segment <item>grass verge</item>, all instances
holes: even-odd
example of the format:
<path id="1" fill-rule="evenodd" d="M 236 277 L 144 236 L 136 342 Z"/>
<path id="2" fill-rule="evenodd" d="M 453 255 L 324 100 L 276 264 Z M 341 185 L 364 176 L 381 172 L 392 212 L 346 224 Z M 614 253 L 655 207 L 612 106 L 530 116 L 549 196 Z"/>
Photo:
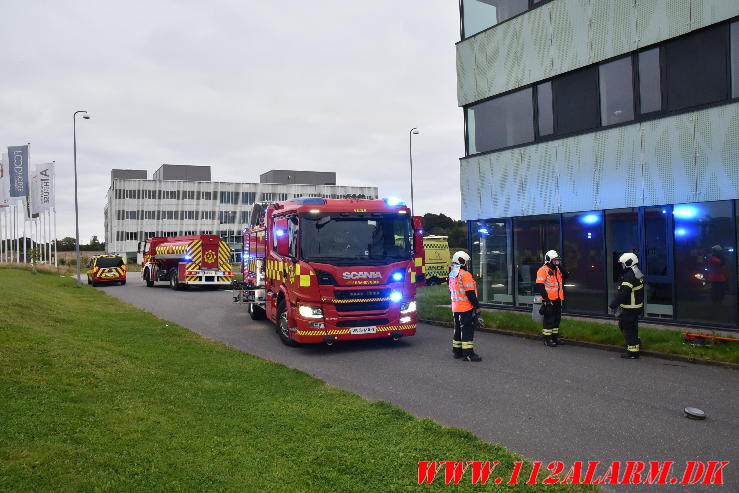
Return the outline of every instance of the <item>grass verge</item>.
<path id="1" fill-rule="evenodd" d="M 501 462 L 493 477 L 509 475 L 517 457 L 501 447 L 483 442 L 465 430 L 443 427 L 427 419 L 419 419 L 385 402 L 370 402 L 354 394 L 335 389 L 303 373 L 232 349 L 141 311 L 90 287 L 74 288 L 74 280 L 46 273 L 35 274 L 24 270 L 0 269 L 1 310 L 0 333 L 0 491 L 81 491 L 104 490 L 169 491 L 316 491 L 499 490 L 492 480 L 485 486 L 472 486 L 468 475 L 458 486 L 444 486 L 443 477 L 430 485 L 416 486 L 418 460 L 497 460 Z M 592 487 L 559 485 L 546 491 L 594 491 Z M 541 486 L 518 486 L 517 491 L 541 491 Z M 520 477 L 528 478 L 528 466 Z"/>
<path id="2" fill-rule="evenodd" d="M 681 331 L 646 327 L 640 327 L 639 334 L 642 341 L 642 349 L 652 351 L 686 356 L 696 359 L 713 360 L 739 364 L 739 343 L 726 343 L 703 347 L 698 347 L 684 343 Z M 621 346 L 624 342 L 623 337 L 616 325 L 582 320 L 563 319 L 560 328 L 560 334 L 567 339 Z M 423 319 L 444 322 L 452 322 L 451 308 L 437 305 L 450 303 L 446 285 L 422 287 L 417 290 L 418 316 Z M 497 311 L 483 311 L 483 317 L 487 327 L 502 329 L 533 334 L 541 334 L 541 324 L 534 322 L 528 313 L 501 310 Z"/>

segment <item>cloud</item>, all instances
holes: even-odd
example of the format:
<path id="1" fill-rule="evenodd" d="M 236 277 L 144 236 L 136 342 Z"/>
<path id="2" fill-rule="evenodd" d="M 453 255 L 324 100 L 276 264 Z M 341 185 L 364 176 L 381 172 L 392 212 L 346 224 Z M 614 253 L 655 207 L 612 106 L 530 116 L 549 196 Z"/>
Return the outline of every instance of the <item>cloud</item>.
<path id="1" fill-rule="evenodd" d="M 0 116 L 1 146 L 32 142 L 31 162 L 56 161 L 59 171 L 58 236 L 74 233 L 72 183 L 72 113 L 79 108 L 90 111 L 93 119 L 78 123 L 78 164 L 80 172 L 81 238 L 103 234 L 103 208 L 111 168 L 144 168 L 152 172 L 162 163 L 213 165 L 213 179 L 224 181 L 258 181 L 259 173 L 277 168 L 337 171 L 339 184 L 379 186 L 381 195 L 399 195 L 409 200 L 409 129 L 417 126 L 422 132 L 413 138 L 414 185 L 416 213 L 441 212 L 459 218 L 459 158 L 464 153 L 462 111 L 457 107 L 454 44 L 458 39 L 457 3 L 444 0 L 349 2 L 343 0 L 262 2 L 258 1 L 174 1 L 113 3 L 83 0 L 33 2 L 6 0 L 3 6 L 4 29 L 0 31 Z"/>

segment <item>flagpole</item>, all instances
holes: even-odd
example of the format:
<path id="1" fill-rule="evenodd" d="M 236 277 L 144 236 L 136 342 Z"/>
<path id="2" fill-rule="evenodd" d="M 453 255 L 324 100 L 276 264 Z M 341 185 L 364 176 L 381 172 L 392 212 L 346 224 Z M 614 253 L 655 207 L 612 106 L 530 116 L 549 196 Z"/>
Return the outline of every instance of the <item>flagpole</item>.
<path id="1" fill-rule="evenodd" d="M 54 253 L 54 263 L 55 267 L 58 267 L 58 260 L 57 243 L 56 220 L 56 212 L 55 207 L 54 205 L 53 212 L 53 231 Z"/>

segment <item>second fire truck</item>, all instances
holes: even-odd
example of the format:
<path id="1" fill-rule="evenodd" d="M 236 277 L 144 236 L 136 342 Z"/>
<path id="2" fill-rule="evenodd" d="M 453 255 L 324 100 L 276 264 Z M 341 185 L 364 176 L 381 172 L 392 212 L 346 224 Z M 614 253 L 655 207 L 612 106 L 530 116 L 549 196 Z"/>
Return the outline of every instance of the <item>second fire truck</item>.
<path id="1" fill-rule="evenodd" d="M 244 229 L 244 250 L 243 255 L 244 289 L 235 297 L 249 304 L 249 311 L 253 319 L 268 319 L 275 323 L 280 338 L 287 345 L 298 343 L 333 343 L 337 341 L 373 338 L 398 338 L 415 335 L 416 326 L 416 285 L 421 279 L 423 251 L 418 251 L 422 241 L 421 217 L 410 218 L 410 209 L 403 204 L 388 200 L 297 198 L 283 202 L 254 205 L 250 224 Z"/>

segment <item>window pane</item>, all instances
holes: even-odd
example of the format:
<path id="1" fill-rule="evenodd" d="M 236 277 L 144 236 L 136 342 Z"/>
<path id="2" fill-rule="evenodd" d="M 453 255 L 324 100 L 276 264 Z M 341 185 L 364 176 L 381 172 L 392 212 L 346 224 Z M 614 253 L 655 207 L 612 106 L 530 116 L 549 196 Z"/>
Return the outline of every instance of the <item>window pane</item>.
<path id="1" fill-rule="evenodd" d="M 712 28 L 694 33 L 686 37 L 667 42 L 664 46 L 666 76 L 667 110 L 676 110 L 726 99 L 729 93 L 727 83 L 727 62 L 728 52 L 726 26 L 714 26 Z"/>
<path id="2" fill-rule="evenodd" d="M 563 259 L 563 268 L 569 272 L 569 277 L 565 284 L 565 301 L 567 311 L 582 312 L 605 313 L 607 303 L 605 295 L 606 291 L 603 260 L 604 256 L 603 227 L 603 221 L 602 212 L 592 212 L 570 213 L 563 214 L 563 234 L 564 238 Z"/>
<path id="3" fill-rule="evenodd" d="M 600 85 L 601 117 L 601 124 L 605 126 L 630 121 L 634 119 L 632 64 L 631 56 L 599 65 Z"/>
<path id="4" fill-rule="evenodd" d="M 538 127 L 539 135 L 544 136 L 549 135 L 553 133 L 553 122 L 552 99 L 552 91 L 551 82 L 546 82 L 537 86 Z"/>
<path id="5" fill-rule="evenodd" d="M 606 258 L 608 301 L 613 300 L 622 271 L 618 261 L 619 257 L 624 253 L 630 252 L 639 255 L 638 213 L 635 208 L 610 210 L 606 212 L 605 232 L 606 236 Z"/>
<path id="6" fill-rule="evenodd" d="M 675 205 L 673 212 L 674 220 L 675 252 L 676 310 L 678 319 L 729 324 L 737 324 L 736 261 L 734 225 L 735 221 L 730 201 Z"/>
<path id="7" fill-rule="evenodd" d="M 593 67 L 563 75 L 553 81 L 553 92 L 555 127 L 556 133 L 560 135 L 596 128 L 600 126 L 598 75 L 597 67 Z"/>
<path id="8" fill-rule="evenodd" d="M 511 258 L 510 239 L 508 233 L 508 223 L 503 220 L 486 220 L 478 223 L 474 221 L 475 228 L 473 232 L 473 268 L 480 278 L 480 282 L 478 286 L 478 293 L 482 302 L 487 303 L 513 305 L 513 287 L 511 281 Z"/>
<path id="9" fill-rule="evenodd" d="M 476 152 L 484 152 L 533 141 L 534 136 L 532 90 L 529 88 L 478 104 L 470 108 L 468 114 L 468 122 L 472 122 L 472 126 L 468 123 L 469 147 L 471 155 L 474 148 Z"/>
<path id="10" fill-rule="evenodd" d="M 732 97 L 739 97 L 739 22 L 735 22 L 731 24 L 731 62 L 732 84 Z"/>
<path id="11" fill-rule="evenodd" d="M 463 21 L 465 37 L 469 37 L 475 34 L 523 12 L 528 9 L 528 0 L 463 0 Z"/>
<path id="12" fill-rule="evenodd" d="M 646 279 L 645 314 L 651 317 L 673 318 L 673 308 L 672 285 L 673 280 L 671 264 L 669 255 L 672 232 L 671 228 L 671 206 L 645 208 L 644 213 L 645 243 L 646 253 L 639 258 Z"/>
<path id="13" fill-rule="evenodd" d="M 640 112 L 643 114 L 661 109 L 661 74 L 659 62 L 659 48 L 655 48 L 638 54 L 639 73 Z"/>
<path id="14" fill-rule="evenodd" d="M 514 258 L 516 277 L 516 305 L 530 305 L 533 301 L 536 272 L 543 264 L 544 253 L 552 248 L 561 252 L 560 237 L 560 228 L 559 215 L 547 215 L 513 218 L 514 238 Z"/>

